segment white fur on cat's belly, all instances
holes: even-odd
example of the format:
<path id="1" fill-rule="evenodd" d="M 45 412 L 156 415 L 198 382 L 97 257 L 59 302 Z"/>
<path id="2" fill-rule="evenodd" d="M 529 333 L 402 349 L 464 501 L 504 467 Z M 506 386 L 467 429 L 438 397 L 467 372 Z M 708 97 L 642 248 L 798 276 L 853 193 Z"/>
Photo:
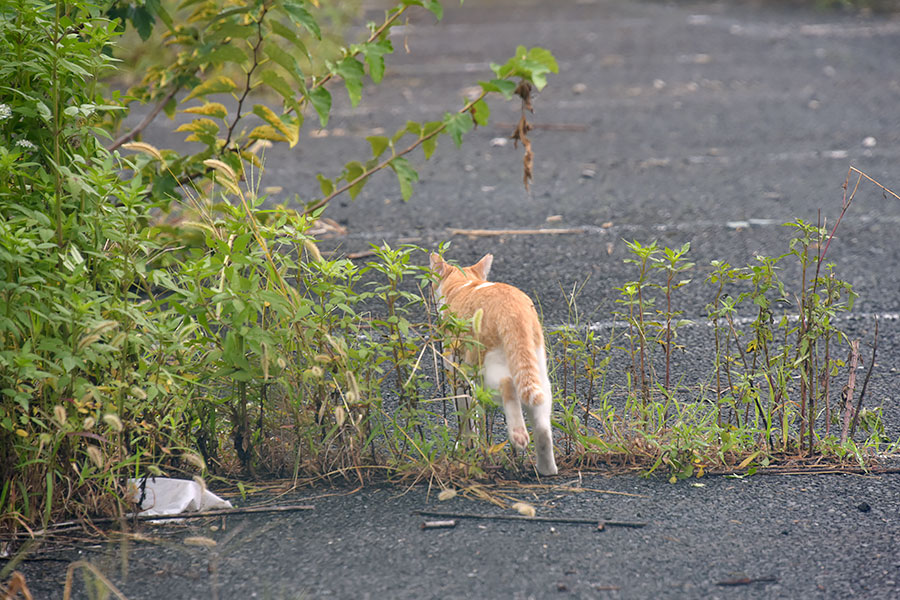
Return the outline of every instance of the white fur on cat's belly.
<path id="1" fill-rule="evenodd" d="M 484 358 L 483 369 L 485 384 L 489 389 L 499 390 L 501 382 L 505 379 L 512 377 L 504 352 L 500 348 L 486 352 Z"/>

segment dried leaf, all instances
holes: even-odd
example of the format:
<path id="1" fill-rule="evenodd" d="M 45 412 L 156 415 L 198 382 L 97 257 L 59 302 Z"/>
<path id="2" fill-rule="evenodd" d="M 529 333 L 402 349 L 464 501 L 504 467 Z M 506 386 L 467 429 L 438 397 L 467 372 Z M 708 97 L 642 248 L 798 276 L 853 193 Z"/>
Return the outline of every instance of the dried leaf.
<path id="1" fill-rule="evenodd" d="M 211 548 L 216 546 L 217 542 L 211 538 L 200 536 L 192 536 L 184 539 L 183 542 L 185 545 L 196 546 Z"/>
<path id="2" fill-rule="evenodd" d="M 450 488 L 448 488 L 441 491 L 438 496 L 438 501 L 444 501 L 449 500 L 457 496 L 457 490 Z"/>
<path id="3" fill-rule="evenodd" d="M 534 517 L 536 514 L 536 510 L 534 506 L 530 504 L 523 502 L 517 502 L 512 505 L 513 510 L 514 509 L 520 514 L 527 517 Z"/>
<path id="4" fill-rule="evenodd" d="M 149 155 L 158 160 L 163 161 L 163 157 L 157 148 L 145 142 L 130 142 L 122 145 L 122 149 L 138 151 Z"/>

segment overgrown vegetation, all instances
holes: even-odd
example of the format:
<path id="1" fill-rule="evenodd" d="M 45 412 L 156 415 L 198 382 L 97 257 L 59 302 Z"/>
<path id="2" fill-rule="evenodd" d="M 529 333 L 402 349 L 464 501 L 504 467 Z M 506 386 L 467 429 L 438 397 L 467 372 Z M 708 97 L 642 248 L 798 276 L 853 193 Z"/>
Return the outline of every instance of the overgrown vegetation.
<path id="1" fill-rule="evenodd" d="M 522 466 L 492 434 L 496 408 L 472 371 L 461 365 L 442 374 L 441 344 L 468 344 L 472 323 L 438 319 L 428 305 L 430 278 L 422 248 L 381 246 L 365 264 L 320 254 L 313 229 L 332 197 L 357 194 L 371 175 L 390 168 L 407 200 L 418 177 L 408 158 L 419 146 L 427 160 L 442 135 L 460 144 L 466 131 L 488 122 L 491 94 L 529 104 L 530 88 L 542 88 L 557 64 L 546 49 L 520 47 L 461 109 L 425 123 L 410 122 L 391 136 L 370 136 L 371 156 L 319 176 L 320 190 L 303 190 L 294 207 L 274 207 L 261 192 L 259 151 L 266 143 L 298 144 L 305 115 L 327 124 L 334 85 L 341 81 L 353 105 L 359 102 L 365 82 L 379 83 L 393 48 L 388 34 L 408 10 L 427 10 L 440 19 L 442 6 L 434 0 L 404 0 L 367 28 L 363 41 L 350 43 L 325 29 L 327 11 L 312 0 L 112 3 L 17 1 L 0 11 L 0 215 L 0 529 L 11 530 L 45 525 L 62 514 L 127 513 L 126 480 L 153 473 L 366 477 L 371 471 L 446 481 Z M 549 333 L 556 386 L 558 441 L 570 466 L 626 463 L 685 477 L 715 466 L 762 464 L 781 454 L 851 456 L 860 461 L 883 441 L 870 414 L 868 438 L 852 437 L 859 410 L 837 401 L 848 341 L 832 317 L 851 308 L 853 293 L 824 259 L 830 236 L 820 227 L 799 221 L 789 253 L 741 268 L 716 262 L 706 283 L 686 281 L 688 250 L 630 243 L 636 277 L 619 288 L 621 326 L 605 334 L 573 324 Z M 717 349 L 709 381 L 686 384 L 672 360 L 684 321 L 678 291 L 687 284 L 709 286 L 708 316 Z M 100 82 L 116 73 L 115 41 L 126 23 L 145 39 L 156 35 L 167 44 L 141 82 L 124 94 L 110 93 Z M 145 125 L 162 112 L 190 117 L 179 128 L 198 151 L 181 153 L 139 141 Z M 118 130 L 132 100 L 151 103 L 149 115 L 131 131 Z M 454 415 L 450 399 L 464 383 L 477 398 L 473 415 Z M 455 424 L 458 417 L 478 419 L 482 437 L 460 445 Z M 515 132 L 523 143 L 526 185 L 533 159 L 524 115 Z M 792 291 L 778 269 L 789 260 L 799 264 L 803 275 Z"/>

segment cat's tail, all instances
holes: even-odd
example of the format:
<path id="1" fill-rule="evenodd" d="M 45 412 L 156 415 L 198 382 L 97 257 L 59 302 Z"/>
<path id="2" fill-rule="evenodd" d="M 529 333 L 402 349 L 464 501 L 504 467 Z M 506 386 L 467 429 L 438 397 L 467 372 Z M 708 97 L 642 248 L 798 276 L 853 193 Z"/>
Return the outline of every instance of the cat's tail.
<path id="1" fill-rule="evenodd" d="M 530 332 L 522 331 L 518 339 L 508 339 L 506 350 L 507 358 L 516 392 L 521 402 L 526 405 L 537 406 L 545 402 L 546 391 L 542 382 L 542 374 L 543 370 L 540 361 L 544 354 L 542 335 L 535 336 Z"/>

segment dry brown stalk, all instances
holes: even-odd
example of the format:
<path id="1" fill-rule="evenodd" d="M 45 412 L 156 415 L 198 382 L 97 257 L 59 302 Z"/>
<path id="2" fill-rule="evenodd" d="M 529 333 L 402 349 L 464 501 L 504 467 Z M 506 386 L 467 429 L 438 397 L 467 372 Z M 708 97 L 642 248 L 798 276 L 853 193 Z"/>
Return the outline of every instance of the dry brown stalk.
<path id="1" fill-rule="evenodd" d="M 856 373 L 859 356 L 859 341 L 855 340 L 850 343 L 849 375 L 844 404 L 843 423 L 840 443 L 843 445 L 847 440 L 849 432 L 852 413 L 854 408 L 853 401 L 853 397 L 856 380 Z"/>

